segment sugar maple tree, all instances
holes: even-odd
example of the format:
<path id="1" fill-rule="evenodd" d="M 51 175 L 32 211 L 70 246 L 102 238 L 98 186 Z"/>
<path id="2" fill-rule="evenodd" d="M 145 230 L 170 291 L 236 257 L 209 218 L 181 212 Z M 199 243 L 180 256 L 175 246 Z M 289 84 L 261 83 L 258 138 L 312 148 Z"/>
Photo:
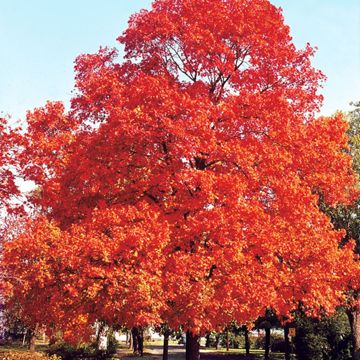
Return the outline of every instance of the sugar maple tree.
<path id="1" fill-rule="evenodd" d="M 318 206 L 319 196 L 331 205 L 352 201 L 355 180 L 351 171 L 351 161 L 347 153 L 346 123 L 341 116 L 315 119 L 314 115 L 321 103 L 321 96 L 316 93 L 324 76 L 311 66 L 310 59 L 314 51 L 308 44 L 302 51 L 295 48 L 280 11 L 266 0 L 156 0 L 149 11 L 141 11 L 130 19 L 128 28 L 118 40 L 125 45 L 125 62 L 117 63 L 117 50 L 104 48 L 95 54 L 81 55 L 76 62 L 76 95 L 72 100 L 72 109 L 66 113 L 61 103 L 51 103 L 28 114 L 27 150 L 23 157 L 24 176 L 38 184 L 40 189 L 32 198 L 43 214 L 60 228 L 69 244 L 70 258 L 76 256 L 70 280 L 74 312 L 90 317 L 87 325 L 97 319 L 137 326 L 161 320 L 173 328 L 181 326 L 189 333 L 188 358 L 198 357 L 197 338 L 202 332 L 224 326 L 233 320 L 243 323 L 253 320 L 270 306 L 280 315 L 286 315 L 300 302 L 306 311 L 316 313 L 321 307 L 330 311 L 341 298 L 344 283 L 358 281 L 351 246 L 339 250 L 342 233 L 336 231 Z M 67 273 L 63 270 L 56 275 L 62 277 L 66 286 Z M 133 303 L 130 311 L 124 306 Z"/>

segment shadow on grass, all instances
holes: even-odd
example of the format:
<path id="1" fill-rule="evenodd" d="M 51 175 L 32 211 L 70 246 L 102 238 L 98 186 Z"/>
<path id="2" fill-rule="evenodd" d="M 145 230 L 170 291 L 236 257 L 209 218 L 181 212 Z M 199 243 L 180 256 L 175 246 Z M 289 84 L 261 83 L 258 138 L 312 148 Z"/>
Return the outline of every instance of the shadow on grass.
<path id="1" fill-rule="evenodd" d="M 264 350 L 252 350 L 250 355 L 246 357 L 245 350 L 237 349 L 236 350 L 232 349 L 228 352 L 224 349 L 218 350 L 205 348 L 201 348 L 200 353 L 200 359 L 203 360 L 262 360 L 264 357 Z M 126 360 L 162 360 L 162 347 L 158 345 L 146 344 L 144 352 L 144 357 L 140 357 L 132 355 L 129 350 L 126 354 L 124 353 L 119 353 L 119 358 Z M 169 360 L 185 360 L 185 351 L 184 346 L 178 345 L 169 346 Z M 282 360 L 285 358 L 283 353 L 271 353 L 270 356 L 270 360 Z"/>

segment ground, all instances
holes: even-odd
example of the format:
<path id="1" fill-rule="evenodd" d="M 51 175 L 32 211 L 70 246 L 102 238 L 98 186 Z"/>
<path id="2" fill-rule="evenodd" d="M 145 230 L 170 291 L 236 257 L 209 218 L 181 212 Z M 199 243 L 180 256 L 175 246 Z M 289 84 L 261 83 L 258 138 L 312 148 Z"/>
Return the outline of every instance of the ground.
<path id="1" fill-rule="evenodd" d="M 246 357 L 245 350 L 241 349 L 232 349 L 228 352 L 224 349 L 217 350 L 213 349 L 201 348 L 200 352 L 201 354 L 201 360 L 243 360 L 241 359 L 252 360 L 263 359 L 264 354 L 264 350 L 251 350 L 251 354 L 250 357 Z M 162 348 L 161 344 L 154 343 L 150 343 L 145 345 L 144 357 L 143 360 L 158 360 L 162 359 Z M 185 359 L 185 350 L 184 345 L 171 344 L 169 347 L 169 360 L 181 360 Z M 125 360 L 139 360 L 142 358 L 136 358 L 130 354 L 128 349 L 120 348 L 118 352 L 119 357 Z M 270 357 L 271 360 L 284 360 L 284 354 L 277 354 L 273 353 Z"/>
<path id="2" fill-rule="evenodd" d="M 231 349 L 228 352 L 224 349 L 217 350 L 211 349 L 201 348 L 201 360 L 257 360 L 263 359 L 264 352 L 261 350 L 251 350 L 251 357 L 245 357 L 245 350 L 239 349 Z M 162 360 L 162 347 L 159 341 L 145 344 L 144 358 L 133 356 L 131 351 L 123 345 L 119 348 L 117 358 L 124 360 Z M 174 343 L 169 346 L 169 360 L 185 360 L 185 350 L 184 345 L 179 345 Z M 28 349 L 20 344 L 14 344 L 10 345 L 0 345 L 0 360 L 3 359 L 4 355 L 10 351 L 26 352 Z M 270 359 L 273 360 L 284 360 L 284 354 L 271 354 Z M 43 344 L 38 344 L 36 350 L 40 352 L 46 350 L 47 346 Z"/>

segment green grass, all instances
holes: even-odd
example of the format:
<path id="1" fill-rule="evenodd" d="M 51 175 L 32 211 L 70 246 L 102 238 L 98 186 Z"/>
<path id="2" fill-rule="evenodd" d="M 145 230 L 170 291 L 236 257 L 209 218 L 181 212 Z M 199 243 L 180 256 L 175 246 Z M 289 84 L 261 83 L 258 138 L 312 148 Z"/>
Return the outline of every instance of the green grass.
<path id="1" fill-rule="evenodd" d="M 215 360 L 259 360 L 264 358 L 264 350 L 251 349 L 250 356 L 246 357 L 245 349 L 230 349 L 227 352 L 224 348 L 216 350 L 217 349 L 200 348 L 200 354 L 203 354 L 206 360 L 212 360 L 212 354 Z M 162 356 L 161 347 L 162 343 L 149 342 L 145 344 L 144 357 L 142 358 L 131 354 L 131 350 L 127 349 L 123 349 L 119 350 L 118 355 L 121 359 L 128 360 L 161 360 Z M 185 360 L 185 349 L 183 345 L 172 344 L 174 345 L 169 348 L 169 360 Z M 282 353 L 270 353 L 270 360 L 284 360 L 284 354 Z M 175 348 L 179 352 L 172 352 Z M 294 355 L 293 359 L 295 359 Z"/>
<path id="2" fill-rule="evenodd" d="M 264 358 L 264 351 L 260 350 L 252 349 L 250 357 L 246 357 L 244 349 L 230 349 L 227 352 L 224 348 L 216 350 L 216 349 L 201 348 L 200 353 L 205 355 L 207 360 L 211 360 L 213 354 L 215 359 L 232 360 L 236 357 L 236 360 L 259 360 Z M 133 355 L 131 350 L 122 346 L 124 344 L 120 344 L 118 351 L 118 358 L 126 360 L 162 360 L 162 341 L 156 341 L 145 343 L 144 356 L 142 357 Z M 169 355 L 169 360 L 185 360 L 185 349 L 183 345 L 179 345 L 175 343 L 170 344 Z M 16 342 L 4 345 L 0 345 L 0 355 L 12 351 L 24 352 L 28 351 L 27 345 L 23 346 L 21 342 Z M 41 342 L 36 344 L 36 352 L 45 352 L 49 347 L 45 344 Z M 271 360 L 284 360 L 284 354 L 280 353 L 273 353 L 269 356 Z M 178 352 L 172 352 L 175 348 Z"/>

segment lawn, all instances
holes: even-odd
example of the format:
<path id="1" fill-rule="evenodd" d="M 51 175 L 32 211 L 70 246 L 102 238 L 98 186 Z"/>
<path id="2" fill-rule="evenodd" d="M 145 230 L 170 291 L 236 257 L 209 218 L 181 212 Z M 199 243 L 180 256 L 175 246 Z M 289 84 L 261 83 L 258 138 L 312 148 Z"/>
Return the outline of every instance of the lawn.
<path id="1" fill-rule="evenodd" d="M 200 352 L 201 354 L 201 360 L 243 360 L 241 359 L 252 360 L 263 359 L 265 351 L 252 349 L 250 356 L 246 357 L 245 350 L 243 349 L 231 349 L 228 351 L 225 349 L 214 350 L 216 349 L 201 348 Z M 162 359 L 162 347 L 160 343 L 158 344 L 149 343 L 145 344 L 144 357 L 142 358 L 133 356 L 129 350 L 125 349 L 119 350 L 119 357 L 123 359 L 134 360 L 157 360 Z M 185 360 L 185 350 L 183 345 L 174 344 L 169 346 L 169 360 Z M 271 360 L 284 360 L 284 353 L 273 353 L 269 356 Z"/>
<path id="2" fill-rule="evenodd" d="M 201 360 L 257 360 L 263 359 L 264 355 L 264 350 L 251 350 L 251 356 L 246 357 L 244 349 L 231 349 L 227 351 L 224 349 L 214 350 L 216 349 L 201 348 L 200 352 L 201 354 Z M 118 359 L 129 360 L 162 360 L 162 346 L 160 341 L 155 343 L 146 343 L 143 357 L 134 356 L 129 349 L 121 344 L 118 350 Z M 11 343 L 13 344 L 0 345 L 0 360 L 3 358 L 6 353 L 15 352 L 25 353 L 28 351 L 26 346 L 23 346 L 21 342 Z M 185 350 L 183 345 L 171 344 L 169 347 L 169 360 L 185 360 Z M 36 346 L 36 352 L 45 352 L 48 347 L 45 343 L 38 343 Z M 270 360 L 284 360 L 284 354 L 278 353 L 274 353 L 270 355 Z"/>

